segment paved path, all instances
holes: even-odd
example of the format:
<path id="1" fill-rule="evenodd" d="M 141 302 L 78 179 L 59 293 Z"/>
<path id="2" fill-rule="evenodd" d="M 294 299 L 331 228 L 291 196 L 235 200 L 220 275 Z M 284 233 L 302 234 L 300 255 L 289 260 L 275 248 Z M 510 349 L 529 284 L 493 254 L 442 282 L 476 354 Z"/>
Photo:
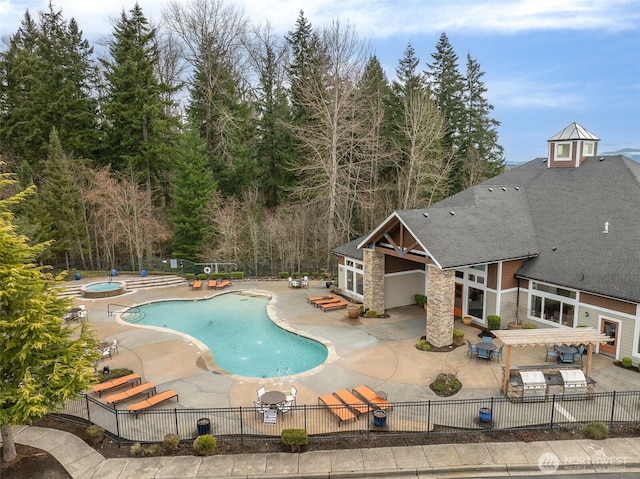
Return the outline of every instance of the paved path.
<path id="1" fill-rule="evenodd" d="M 16 442 L 48 450 L 76 479 L 109 479 L 251 477 L 386 477 L 496 477 L 539 471 L 538 460 L 546 467 L 553 467 L 557 458 L 562 470 L 565 464 L 577 471 L 610 470 L 640 471 L 640 438 L 526 443 L 462 444 L 305 452 L 300 454 L 279 453 L 239 455 L 106 459 L 74 435 L 33 427 L 15 427 Z M 312 281 L 309 289 L 290 289 L 286 281 L 254 282 L 235 282 L 228 290 L 247 290 L 268 291 L 276 296 L 275 313 L 291 327 L 325 338 L 334 347 L 336 358 L 311 374 L 302 374 L 289 379 L 298 389 L 297 404 L 316 404 L 318 396 L 340 388 L 363 384 L 386 391 L 393 401 L 419 401 L 440 399 L 426 386 L 441 372 L 455 372 L 464 386 L 455 399 L 499 397 L 502 365 L 496 361 L 485 365 L 467 358 L 466 348 L 458 348 L 447 353 L 428 354 L 429 360 L 413 346 L 425 331 L 424 311 L 416 306 L 392 309 L 388 319 L 347 320 L 345 310 L 324 313 L 306 302 L 306 297 L 328 293 L 322 281 Z M 118 297 L 99 300 L 79 298 L 74 303 L 86 305 L 91 326 L 99 339 L 118 338 L 120 353 L 100 364 L 132 369 L 162 389 L 172 388 L 180 392 L 180 406 L 193 408 L 204 407 L 251 406 L 257 384 L 268 384 L 268 379 L 251 379 L 205 372 L 217 369 L 213 355 L 188 338 L 163 331 L 151 330 L 116 321 L 110 310 L 162 299 L 203 298 L 217 293 L 205 289 L 196 291 L 185 285 L 161 288 L 139 289 Z M 640 375 L 613 366 L 611 359 L 596 354 L 592 377 L 598 382 L 597 391 L 640 390 Z M 544 348 L 515 348 L 512 359 L 513 364 L 544 364 Z M 471 341 L 477 341 L 477 329 L 455 322 Z"/>

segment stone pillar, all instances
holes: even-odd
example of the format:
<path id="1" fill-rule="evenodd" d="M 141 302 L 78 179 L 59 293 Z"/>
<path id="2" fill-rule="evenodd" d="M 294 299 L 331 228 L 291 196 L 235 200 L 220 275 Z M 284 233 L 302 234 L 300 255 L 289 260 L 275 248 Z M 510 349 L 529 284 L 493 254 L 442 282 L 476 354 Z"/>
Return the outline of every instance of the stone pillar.
<path id="1" fill-rule="evenodd" d="M 443 347 L 451 345 L 453 340 L 454 318 L 455 272 L 452 270 L 445 271 L 441 270 L 435 265 L 427 264 L 428 297 L 427 301 L 428 307 L 428 316 L 426 332 L 426 338 L 429 343 L 436 347 Z"/>
<path id="2" fill-rule="evenodd" d="M 364 308 L 376 311 L 379 314 L 385 314 L 384 284 L 385 258 L 383 254 L 370 249 L 363 249 L 364 274 L 363 283 L 363 302 Z"/>

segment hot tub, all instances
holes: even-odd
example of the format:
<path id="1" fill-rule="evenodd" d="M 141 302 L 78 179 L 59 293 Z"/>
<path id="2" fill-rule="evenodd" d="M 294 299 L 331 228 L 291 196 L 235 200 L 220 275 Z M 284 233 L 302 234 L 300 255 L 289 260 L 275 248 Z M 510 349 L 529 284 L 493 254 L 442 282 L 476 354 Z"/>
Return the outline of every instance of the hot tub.
<path id="1" fill-rule="evenodd" d="M 121 295 L 126 291 L 126 282 L 122 281 L 110 281 L 108 282 L 99 282 L 87 284 L 80 289 L 84 298 L 103 298 Z"/>

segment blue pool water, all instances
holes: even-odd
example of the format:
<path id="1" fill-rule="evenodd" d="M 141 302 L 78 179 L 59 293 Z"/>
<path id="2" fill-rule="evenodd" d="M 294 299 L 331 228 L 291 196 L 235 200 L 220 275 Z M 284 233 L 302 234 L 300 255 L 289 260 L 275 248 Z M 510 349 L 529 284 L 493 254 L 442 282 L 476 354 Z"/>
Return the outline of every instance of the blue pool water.
<path id="1" fill-rule="evenodd" d="M 229 373 L 247 377 L 278 377 L 278 370 L 282 376 L 304 372 L 321 364 L 327 359 L 328 351 L 324 345 L 314 340 L 287 331 L 275 325 L 268 316 L 266 309 L 268 298 L 262 297 L 254 297 L 229 293 L 205 300 L 180 300 L 156 302 L 138 307 L 123 315 L 122 319 L 137 324 L 157 326 L 172 329 L 188 334 L 205 344 L 211 351 L 218 366 Z"/>
<path id="2" fill-rule="evenodd" d="M 122 284 L 121 282 L 116 281 L 114 282 L 101 282 L 88 284 L 85 289 L 89 291 L 96 292 L 112 291 L 121 288 Z"/>

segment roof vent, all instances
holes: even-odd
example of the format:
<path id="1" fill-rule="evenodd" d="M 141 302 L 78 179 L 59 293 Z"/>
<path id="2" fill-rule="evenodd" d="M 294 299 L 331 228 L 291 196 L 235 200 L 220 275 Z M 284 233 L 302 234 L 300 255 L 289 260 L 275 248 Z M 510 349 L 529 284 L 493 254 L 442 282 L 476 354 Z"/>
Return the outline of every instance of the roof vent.
<path id="1" fill-rule="evenodd" d="M 604 161 L 605 158 L 604 157 L 600 157 L 599 160 L 600 161 Z"/>
<path id="2" fill-rule="evenodd" d="M 518 191 L 519 191 L 519 187 L 517 186 L 515 186 L 515 190 Z"/>
<path id="3" fill-rule="evenodd" d="M 489 187 L 488 190 L 491 192 L 495 191 L 492 189 L 494 188 Z"/>
<path id="4" fill-rule="evenodd" d="M 502 191 L 505 191 L 506 193 L 507 189 L 506 187 L 502 187 Z"/>
<path id="5" fill-rule="evenodd" d="M 609 232 L 609 222 L 605 222 L 604 227 L 604 229 L 602 233 L 606 234 L 607 233 Z"/>
<path id="6" fill-rule="evenodd" d="M 450 215 L 455 216 L 455 211 L 450 211 Z"/>
<path id="7" fill-rule="evenodd" d="M 423 216 L 426 218 L 427 218 L 429 217 L 429 213 L 425 212 L 423 212 Z"/>

